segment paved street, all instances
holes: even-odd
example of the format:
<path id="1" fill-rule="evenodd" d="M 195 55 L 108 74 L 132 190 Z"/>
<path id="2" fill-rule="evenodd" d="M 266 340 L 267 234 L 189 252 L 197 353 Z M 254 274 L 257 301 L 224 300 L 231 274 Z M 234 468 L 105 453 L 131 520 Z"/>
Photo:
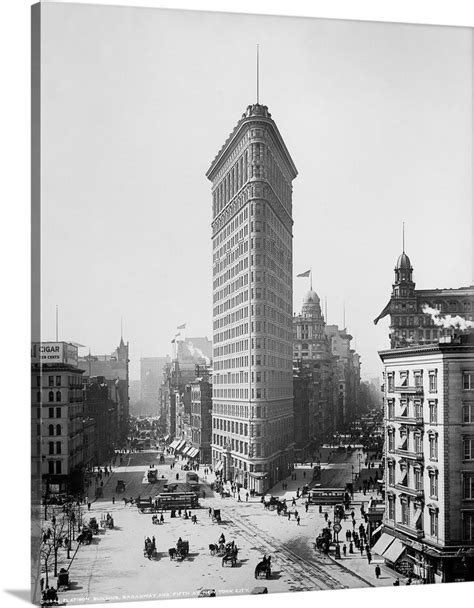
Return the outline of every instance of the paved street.
<path id="1" fill-rule="evenodd" d="M 249 593 L 255 586 L 266 586 L 269 593 L 279 592 L 391 585 L 394 577 L 389 573 L 376 580 L 373 569 L 361 553 L 350 555 L 338 561 L 315 550 L 314 540 L 325 525 L 324 511 L 332 518 L 332 510 L 326 507 L 321 514 L 317 506 L 311 505 L 306 513 L 303 500 L 299 499 L 296 507 L 301 518 L 300 526 L 294 519 L 264 509 L 258 496 L 246 502 L 245 492 L 241 492 L 242 503 L 235 497 L 221 499 L 205 485 L 206 498 L 200 500 L 202 508 L 194 511 L 198 518 L 197 525 L 183 518 L 171 518 L 167 511 L 164 525 L 152 525 L 151 515 L 139 513 L 135 506 L 126 506 L 115 492 L 117 478 L 126 481 L 125 497 L 156 495 L 164 480 L 152 485 L 145 482 L 150 463 L 155 463 L 159 476 L 175 481 L 176 473 L 184 487 L 186 471 L 180 469 L 180 462 L 171 470 L 169 462 L 163 465 L 156 464 L 156 453 L 146 452 L 126 456 L 109 478 L 105 478 L 103 498 L 93 502 L 90 513 L 84 508 L 84 521 L 93 516 L 99 520 L 109 512 L 115 519 L 115 529 L 104 531 L 94 538 L 92 544 L 80 547 L 70 568 L 71 590 L 60 594 L 67 603 L 94 602 L 116 599 L 197 596 L 201 589 L 212 588 L 220 595 Z M 342 486 L 351 478 L 353 461 L 357 462 L 356 454 L 333 453 L 329 463 L 323 461 L 329 455 L 322 453 L 323 479 L 325 485 Z M 222 567 L 220 558 L 209 554 L 209 544 L 217 542 L 222 531 L 227 541 L 234 540 L 239 548 L 237 567 Z M 309 463 L 296 468 L 296 480 L 287 479 L 288 489 L 283 491 L 280 482 L 272 491 L 273 495 L 285 496 L 289 500 L 295 497 L 297 488 L 310 481 L 312 469 Z M 178 537 L 189 541 L 190 555 L 182 562 L 169 561 L 168 549 L 175 546 Z M 270 580 L 254 580 L 254 568 L 264 555 L 271 555 L 273 576 Z M 144 538 L 155 535 L 158 557 L 149 561 L 143 554 Z M 220 508 L 223 520 L 220 525 L 212 522 L 208 514 L 209 507 Z M 355 495 L 355 504 L 360 506 L 360 501 L 369 497 Z M 344 538 L 348 521 L 344 523 L 340 538 Z M 214 475 L 209 475 L 205 483 L 213 481 Z M 116 496 L 116 502 L 112 505 L 112 496 Z M 361 509 L 355 507 L 358 516 Z"/>

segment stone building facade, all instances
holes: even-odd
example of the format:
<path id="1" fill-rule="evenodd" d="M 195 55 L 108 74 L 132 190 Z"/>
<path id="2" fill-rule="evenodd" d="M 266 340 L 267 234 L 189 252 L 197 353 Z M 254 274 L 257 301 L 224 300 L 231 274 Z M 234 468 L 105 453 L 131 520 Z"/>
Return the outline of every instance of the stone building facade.
<path id="1" fill-rule="evenodd" d="M 32 466 L 37 475 L 37 479 L 41 481 L 43 495 L 66 493 L 82 494 L 84 474 L 84 424 L 83 371 L 77 367 L 77 346 L 64 342 L 46 342 L 32 344 L 31 375 L 32 407 Z"/>
<path id="2" fill-rule="evenodd" d="M 286 475 L 293 456 L 292 319 L 292 183 L 297 171 L 278 129 L 267 107 L 257 103 L 248 107 L 212 163 L 206 175 L 212 184 L 213 308 L 213 415 L 212 459 L 217 471 L 247 488 L 262 492 Z"/>
<path id="3" fill-rule="evenodd" d="M 385 453 L 385 511 L 382 535 L 373 550 L 399 571 L 405 574 L 418 576 L 427 582 L 449 582 L 457 580 L 474 580 L 474 335 L 444 336 L 435 344 L 399 348 L 380 352 L 384 367 Z"/>
<path id="4" fill-rule="evenodd" d="M 455 322 L 449 326 L 441 320 L 437 321 L 433 315 L 423 311 L 426 306 L 438 310 L 441 317 L 454 317 L 458 316 L 465 320 L 474 321 L 474 285 L 453 289 L 433 289 L 423 290 L 415 289 L 415 283 L 413 279 L 413 266 L 404 250 L 398 259 L 394 270 L 395 274 L 390 301 L 374 321 L 375 325 L 385 316 L 390 315 L 390 342 L 391 348 L 405 347 L 414 344 L 422 344 L 437 343 L 441 337 L 452 335 L 457 330 Z"/>

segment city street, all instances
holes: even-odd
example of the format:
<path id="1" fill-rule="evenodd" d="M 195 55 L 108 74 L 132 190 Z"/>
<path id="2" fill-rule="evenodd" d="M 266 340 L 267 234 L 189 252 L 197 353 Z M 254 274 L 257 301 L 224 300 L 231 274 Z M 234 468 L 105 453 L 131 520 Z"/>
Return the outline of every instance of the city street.
<path id="1" fill-rule="evenodd" d="M 376 580 L 372 569 L 362 555 L 350 555 L 338 561 L 315 550 L 315 538 L 325 525 L 324 512 L 332 519 L 332 509 L 326 506 L 320 514 L 318 506 L 310 505 L 306 513 L 303 499 L 295 500 L 301 521 L 264 509 L 260 497 L 246 499 L 245 491 L 241 490 L 241 503 L 236 497 L 221 498 L 204 485 L 206 499 L 200 499 L 201 508 L 194 511 L 198 519 L 196 525 L 182 517 L 170 518 L 170 513 L 166 511 L 164 525 L 152 525 L 150 514 L 140 514 L 135 506 L 126 505 L 115 491 L 117 479 L 123 480 L 127 483 L 124 496 L 155 496 L 164 481 L 149 485 L 145 480 L 149 465 L 155 461 L 159 480 L 162 476 L 174 481 L 177 473 L 184 489 L 185 472 L 179 461 L 171 471 L 169 462 L 156 465 L 156 452 L 142 452 L 124 456 L 123 462 L 105 481 L 103 489 L 104 497 L 92 503 L 90 513 L 83 507 L 83 521 L 95 516 L 99 521 L 109 513 L 114 517 L 115 529 L 100 532 L 90 545 L 81 545 L 70 567 L 71 589 L 59 595 L 69 603 L 131 598 L 188 597 L 198 596 L 202 589 L 215 589 L 218 595 L 247 594 L 255 587 L 266 586 L 269 592 L 316 590 L 391 585 L 394 577 L 388 575 Z M 353 462 L 357 462 L 357 454 L 333 453 L 329 463 L 323 462 L 330 450 L 321 454 L 324 484 L 340 487 L 351 479 Z M 216 543 L 223 532 L 227 541 L 234 540 L 239 548 L 238 561 L 236 567 L 222 566 L 220 557 L 210 555 L 209 544 Z M 288 488 L 283 492 L 280 482 L 271 493 L 292 500 L 296 493 L 311 477 L 312 470 L 309 463 L 295 468 L 296 480 L 286 480 Z M 190 542 L 189 556 L 183 562 L 169 561 L 168 549 L 175 546 L 179 537 Z M 254 580 L 254 568 L 264 555 L 272 557 L 272 576 L 270 580 Z M 144 538 L 156 536 L 157 558 L 149 560 L 143 555 Z M 213 523 L 208 508 L 221 508 L 222 524 Z M 340 535 L 341 540 L 349 523 L 343 522 L 343 530 Z M 206 483 L 214 481 L 214 475 L 207 475 Z M 112 504 L 113 495 L 117 501 Z"/>

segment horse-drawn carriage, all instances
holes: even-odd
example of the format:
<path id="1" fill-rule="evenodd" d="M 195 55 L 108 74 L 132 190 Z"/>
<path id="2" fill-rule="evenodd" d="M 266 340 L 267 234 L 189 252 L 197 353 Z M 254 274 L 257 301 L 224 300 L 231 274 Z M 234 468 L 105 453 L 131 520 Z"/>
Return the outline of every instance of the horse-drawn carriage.
<path id="1" fill-rule="evenodd" d="M 125 481 L 121 480 L 118 480 L 116 486 L 116 490 L 115 488 L 116 493 L 120 493 L 125 491 L 125 487 L 126 487 Z"/>
<path id="2" fill-rule="evenodd" d="M 198 597 L 200 598 L 207 597 L 216 597 L 216 593 L 215 589 L 202 589 L 199 593 Z"/>
<path id="3" fill-rule="evenodd" d="M 81 544 L 88 544 L 88 546 L 91 542 L 93 537 L 93 533 L 91 529 L 87 526 L 83 526 L 83 527 L 80 533 L 77 537 L 77 541 Z"/>
<path id="4" fill-rule="evenodd" d="M 113 529 L 114 527 L 114 520 L 110 513 L 107 513 L 106 517 L 102 516 L 100 523 L 100 527 L 105 530 L 106 529 Z"/>
<path id="5" fill-rule="evenodd" d="M 254 573 L 255 579 L 262 578 L 262 574 L 265 579 L 271 579 L 271 564 L 270 562 L 271 558 L 265 556 L 257 565 Z"/>
<path id="6" fill-rule="evenodd" d="M 321 532 L 316 539 L 316 548 L 321 552 L 328 554 L 332 536 L 331 532 L 329 528 L 324 528 Z"/>
<path id="7" fill-rule="evenodd" d="M 69 588 L 69 575 L 68 571 L 64 568 L 61 568 L 58 574 L 57 583 L 57 589 L 60 590 L 68 590 Z"/>
<path id="8" fill-rule="evenodd" d="M 221 513 L 220 509 L 212 509 L 211 516 L 212 514 L 212 521 L 220 524 L 222 520 L 221 517 Z"/>
<path id="9" fill-rule="evenodd" d="M 170 556 L 170 561 L 176 560 L 177 561 L 182 561 L 188 556 L 189 552 L 189 541 L 183 541 L 180 537 L 176 544 L 176 548 L 173 547 L 168 550 L 169 558 Z"/>
<path id="10" fill-rule="evenodd" d="M 89 527 L 94 535 L 99 533 L 99 525 L 96 518 L 95 517 L 91 517 L 89 521 Z"/>
<path id="11" fill-rule="evenodd" d="M 156 548 L 155 541 L 147 537 L 145 540 L 144 551 L 144 557 L 146 557 L 150 560 L 157 557 L 157 553 Z"/>

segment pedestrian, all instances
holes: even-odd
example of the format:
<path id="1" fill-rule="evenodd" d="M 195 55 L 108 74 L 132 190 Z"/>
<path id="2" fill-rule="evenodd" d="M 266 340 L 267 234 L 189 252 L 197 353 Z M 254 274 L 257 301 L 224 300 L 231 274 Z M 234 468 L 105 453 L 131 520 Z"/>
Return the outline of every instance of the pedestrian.
<path id="1" fill-rule="evenodd" d="M 300 524 L 300 517 L 299 514 L 296 518 L 297 522 L 298 527 Z"/>
<path id="2" fill-rule="evenodd" d="M 40 580 L 40 585 L 41 591 L 42 593 L 44 586 L 44 579 L 42 576 Z"/>
<path id="3" fill-rule="evenodd" d="M 249 498 L 249 492 L 246 492 L 246 502 L 248 502 Z"/>
<path id="4" fill-rule="evenodd" d="M 291 513 L 289 510 L 288 512 L 288 520 L 289 522 L 291 517 Z"/>
<path id="5" fill-rule="evenodd" d="M 353 543 L 354 542 L 350 541 L 349 546 L 349 553 L 352 554 L 354 553 Z"/>
<path id="6" fill-rule="evenodd" d="M 91 502 L 89 502 L 87 503 L 88 511 L 90 511 L 91 506 Z"/>
<path id="7" fill-rule="evenodd" d="M 115 504 L 115 496 L 113 496 L 112 499 L 112 503 Z"/>
<path id="8" fill-rule="evenodd" d="M 209 507 L 208 512 L 208 516 L 211 517 L 212 515 L 212 509 L 213 508 Z"/>
<path id="9" fill-rule="evenodd" d="M 400 585 L 400 581 L 398 577 L 394 582 L 393 585 L 394 586 L 398 586 Z"/>
<path id="10" fill-rule="evenodd" d="M 306 475 L 306 471 L 303 471 L 303 476 L 305 479 Z"/>
<path id="11" fill-rule="evenodd" d="M 369 566 L 372 560 L 372 555 L 370 551 L 367 551 L 367 558 Z"/>
<path id="12" fill-rule="evenodd" d="M 238 502 L 241 502 L 240 491 L 238 494 Z"/>
<path id="13" fill-rule="evenodd" d="M 306 501 L 305 506 L 305 511 L 307 514 L 309 506 L 309 505 L 308 501 Z"/>
<path id="14" fill-rule="evenodd" d="M 375 574 L 377 579 L 379 579 L 381 572 L 380 566 L 377 564 L 375 567 Z"/>
<path id="15" fill-rule="evenodd" d="M 324 518 L 327 523 L 328 520 L 328 514 L 326 511 L 324 514 Z"/>
<path id="16" fill-rule="evenodd" d="M 412 580 L 411 577 L 409 577 L 406 583 L 406 585 L 410 585 L 412 584 Z"/>
<path id="17" fill-rule="evenodd" d="M 362 557 L 364 552 L 364 548 L 362 543 L 359 544 L 359 545 L 361 556 Z"/>

